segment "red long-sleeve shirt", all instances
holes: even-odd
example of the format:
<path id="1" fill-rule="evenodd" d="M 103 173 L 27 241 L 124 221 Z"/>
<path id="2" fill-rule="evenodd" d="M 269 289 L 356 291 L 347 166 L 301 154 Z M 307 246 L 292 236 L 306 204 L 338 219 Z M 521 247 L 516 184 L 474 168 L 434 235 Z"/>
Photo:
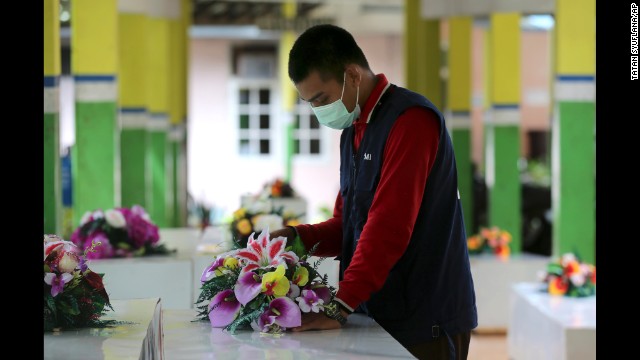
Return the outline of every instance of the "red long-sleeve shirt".
<path id="1" fill-rule="evenodd" d="M 439 121 L 432 111 L 418 107 L 408 109 L 398 117 L 391 130 L 385 146 L 381 175 L 368 217 L 351 262 L 338 286 L 336 297 L 354 309 L 382 287 L 391 269 L 407 248 L 422 200 L 426 180 L 436 157 L 439 137 Z M 322 223 L 298 225 L 296 229 L 307 248 L 321 241 L 313 255 L 320 256 L 337 256 L 341 253 L 342 233 L 342 196 L 338 193 L 334 208 L 333 217 Z M 366 120 L 378 101 L 388 82 L 384 74 L 377 74 L 378 81 L 355 123 L 354 152 L 358 149 L 367 125 Z"/>

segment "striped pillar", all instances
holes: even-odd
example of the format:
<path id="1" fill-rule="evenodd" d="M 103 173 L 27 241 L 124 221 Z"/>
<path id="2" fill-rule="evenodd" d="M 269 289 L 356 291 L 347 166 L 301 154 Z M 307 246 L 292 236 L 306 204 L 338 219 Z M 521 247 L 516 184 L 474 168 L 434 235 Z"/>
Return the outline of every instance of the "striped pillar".
<path id="1" fill-rule="evenodd" d="M 519 253 L 521 249 L 521 224 L 522 220 L 521 207 L 521 187 L 518 163 L 520 156 L 520 78 L 520 13 L 495 13 L 490 16 L 489 44 L 490 60 L 490 99 L 492 107 L 489 116 L 486 120 L 485 157 L 486 180 L 488 191 L 488 225 L 497 226 L 512 233 L 511 249 L 513 253 Z"/>
<path id="2" fill-rule="evenodd" d="M 169 136 L 172 176 L 171 182 L 173 186 L 172 193 L 172 217 L 169 225 L 176 227 L 183 227 L 187 225 L 187 182 L 186 178 L 187 172 L 186 136 L 187 104 L 188 48 L 189 39 L 188 30 L 191 24 L 191 0 L 178 0 L 180 7 L 179 11 L 180 17 L 172 21 L 173 31 L 172 29 L 175 56 L 172 74 L 174 85 L 173 84 L 171 127 Z"/>
<path id="3" fill-rule="evenodd" d="M 473 233 L 473 180 L 471 150 L 471 98 L 472 94 L 471 85 L 471 51 L 472 17 L 451 17 L 449 21 L 449 53 L 447 99 L 448 106 L 447 117 L 450 122 L 458 175 L 458 187 L 463 208 L 466 231 L 469 235 Z"/>
<path id="4" fill-rule="evenodd" d="M 75 82 L 76 105 L 75 114 L 76 142 L 74 148 L 73 166 L 76 171 L 73 181 L 74 223 L 78 224 L 82 215 L 87 211 L 111 208 L 120 205 L 120 168 L 119 145 L 119 128 L 117 110 L 118 24 L 117 0 L 103 0 L 98 2 L 89 0 L 76 0 L 71 3 L 73 25 L 71 29 L 72 55 L 72 70 Z"/>
<path id="5" fill-rule="evenodd" d="M 406 84 L 407 88 L 426 96 L 438 109 L 443 109 L 444 99 L 442 82 L 440 76 L 441 60 L 440 37 L 440 22 L 438 19 L 432 20 L 423 19 L 420 14 L 420 0 L 405 0 L 405 63 L 406 69 L 405 74 Z"/>
<path id="6" fill-rule="evenodd" d="M 555 100 L 552 124 L 552 183 L 553 225 L 553 254 L 557 255 L 567 252 L 577 253 L 586 262 L 595 263 L 595 17 L 595 0 L 556 0 L 555 59 L 556 72 L 554 95 Z"/>
<path id="7" fill-rule="evenodd" d="M 62 211 L 59 137 L 59 89 L 58 84 L 61 68 L 59 2 L 54 0 L 44 0 L 44 134 L 44 156 L 43 160 L 44 176 L 44 234 L 59 234 L 62 229 Z"/>
<path id="8" fill-rule="evenodd" d="M 173 62 L 171 32 L 171 19 L 179 18 L 180 3 L 175 0 L 163 0 L 155 3 L 149 8 L 148 49 L 149 60 L 147 69 L 148 105 L 151 115 L 148 127 L 150 134 L 150 145 L 148 149 L 148 156 L 150 172 L 150 183 L 148 189 L 148 210 L 152 220 L 160 227 L 168 227 L 171 219 L 173 195 L 170 148 L 167 135 L 170 127 L 171 117 L 172 92 L 170 88 L 172 83 L 171 68 Z"/>
<path id="9" fill-rule="evenodd" d="M 149 141 L 149 136 L 146 128 L 149 120 L 147 108 L 147 88 L 146 84 L 148 60 L 146 49 L 148 19 L 147 15 L 148 5 L 146 1 L 120 0 L 118 4 L 119 15 L 118 22 L 119 65 L 120 63 L 119 81 L 121 132 L 120 152 L 121 170 L 121 205 L 125 207 L 136 205 L 147 206 L 146 195 L 146 177 L 147 167 L 146 154 Z"/>
<path id="10" fill-rule="evenodd" d="M 282 87 L 282 99 L 283 113 L 285 128 L 285 177 L 285 181 L 292 182 L 292 165 L 294 154 L 294 145 L 293 132 L 294 128 L 293 119 L 293 110 L 296 102 L 297 92 L 288 75 L 288 68 L 289 52 L 295 41 L 296 35 L 293 29 L 287 29 L 281 33 L 279 48 L 279 69 L 280 83 Z M 294 19 L 296 14 L 296 1 L 288 0 L 281 5 L 282 7 L 283 17 L 287 19 Z"/>

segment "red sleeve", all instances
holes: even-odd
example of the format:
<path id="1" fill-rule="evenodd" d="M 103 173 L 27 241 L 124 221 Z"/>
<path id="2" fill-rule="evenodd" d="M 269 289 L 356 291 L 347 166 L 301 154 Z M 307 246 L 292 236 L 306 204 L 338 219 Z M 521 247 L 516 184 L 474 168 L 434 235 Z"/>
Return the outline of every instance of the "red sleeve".
<path id="1" fill-rule="evenodd" d="M 320 243 L 313 254 L 314 256 L 327 257 L 334 257 L 340 254 L 343 234 L 342 233 L 342 197 L 339 191 L 334 206 L 333 217 L 321 223 L 311 225 L 307 224 L 299 225 L 295 227 L 303 242 L 308 251 L 315 243 Z"/>
<path id="2" fill-rule="evenodd" d="M 435 160 L 438 147 L 439 133 L 439 122 L 434 112 L 423 108 L 416 107 L 407 110 L 397 119 L 391 130 L 385 146 L 381 177 L 370 209 L 369 214 L 350 265 L 345 271 L 343 280 L 339 282 L 337 297 L 354 309 L 361 303 L 369 299 L 371 294 L 381 289 L 391 269 L 403 254 L 409 242 L 421 203 L 428 174 Z"/>

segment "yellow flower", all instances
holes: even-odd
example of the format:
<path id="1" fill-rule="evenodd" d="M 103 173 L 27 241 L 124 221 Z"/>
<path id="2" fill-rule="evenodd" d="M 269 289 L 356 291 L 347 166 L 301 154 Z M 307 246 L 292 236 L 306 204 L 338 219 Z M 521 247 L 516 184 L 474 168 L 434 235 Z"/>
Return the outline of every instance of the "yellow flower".
<path id="1" fill-rule="evenodd" d="M 303 267 L 298 267 L 295 272 L 293 278 L 292 282 L 297 285 L 299 286 L 303 286 L 307 284 L 309 279 L 309 273 L 307 268 Z"/>
<path id="2" fill-rule="evenodd" d="M 563 278 L 554 276 L 549 280 L 548 287 L 548 292 L 552 295 L 563 295 L 567 292 L 568 288 L 568 284 L 567 284 L 561 280 Z"/>
<path id="3" fill-rule="evenodd" d="M 241 235 L 248 235 L 251 233 L 252 227 L 251 222 L 247 219 L 242 219 L 236 224 L 236 228 Z"/>
<path id="4" fill-rule="evenodd" d="M 301 224 L 299 220 L 294 218 L 292 219 L 287 220 L 285 226 L 296 226 Z"/>
<path id="5" fill-rule="evenodd" d="M 476 250 L 480 248 L 481 244 L 480 237 L 476 235 L 469 237 L 467 240 L 468 249 L 472 250 Z"/>
<path id="6" fill-rule="evenodd" d="M 277 267 L 275 271 L 266 273 L 262 278 L 262 290 L 266 295 L 280 297 L 284 296 L 288 293 L 290 286 L 290 282 L 285 276 L 285 266 L 281 264 Z"/>
<path id="7" fill-rule="evenodd" d="M 246 215 L 246 209 L 242 207 L 234 211 L 233 215 L 235 220 L 238 220 L 244 218 Z"/>
<path id="8" fill-rule="evenodd" d="M 233 257 L 229 257 L 225 259 L 223 263 L 223 266 L 229 268 L 229 269 L 233 269 L 237 267 L 239 263 L 237 259 Z"/>

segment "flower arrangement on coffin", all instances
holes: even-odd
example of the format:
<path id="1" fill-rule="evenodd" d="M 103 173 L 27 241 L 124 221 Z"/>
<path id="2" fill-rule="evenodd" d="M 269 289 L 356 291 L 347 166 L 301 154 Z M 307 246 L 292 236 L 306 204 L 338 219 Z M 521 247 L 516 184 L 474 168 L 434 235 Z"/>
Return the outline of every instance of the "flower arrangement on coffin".
<path id="1" fill-rule="evenodd" d="M 212 327 L 224 329 L 233 333 L 238 329 L 252 329 L 265 334 L 280 335 L 287 329 L 301 325 L 301 315 L 312 311 L 317 313 L 324 311 L 324 304 L 328 304 L 335 295 L 335 289 L 328 284 L 327 274 L 322 277 L 316 270 L 322 258 L 313 265 L 306 261 L 313 249 L 308 254 L 298 236 L 289 248 L 286 237 L 269 238 L 269 228 L 265 229 L 255 240 L 253 232 L 249 237 L 247 247 L 226 252 L 217 256 L 209 267 L 204 268 L 201 278 L 201 293 L 196 303 L 199 320 L 209 320 Z"/>
<path id="2" fill-rule="evenodd" d="M 262 191 L 261 196 L 263 198 L 290 198 L 295 196 L 295 193 L 289 182 L 283 180 L 277 177 L 276 179 L 265 184 Z"/>
<path id="3" fill-rule="evenodd" d="M 81 220 L 79 227 L 71 234 L 71 241 L 83 250 L 91 247 L 96 241 L 101 244 L 92 252 L 87 253 L 88 259 L 141 256 L 145 255 L 168 254 L 175 250 L 168 250 L 163 244 L 159 244 L 159 235 L 158 228 L 152 221 L 143 207 L 135 205 L 130 208 L 116 208 L 105 211 L 99 210 L 85 213 Z"/>
<path id="4" fill-rule="evenodd" d="M 109 310 L 113 310 L 102 280 L 103 274 L 98 274 L 89 269 L 86 263 L 86 254 L 95 250 L 96 243 L 83 254 L 76 245 L 55 235 L 44 235 L 44 331 L 51 331 L 58 328 L 103 327 L 115 322 L 115 320 L 104 321 L 99 318 Z"/>
<path id="5" fill-rule="evenodd" d="M 547 284 L 547 292 L 552 295 L 562 295 L 572 297 L 584 297 L 594 295 L 596 290 L 596 269 L 594 265 L 582 262 L 577 256 L 572 253 L 565 253 L 558 259 L 548 264 L 547 269 L 541 276 L 542 280 Z"/>
<path id="6" fill-rule="evenodd" d="M 265 208 L 255 206 L 251 209 L 242 207 L 234 211 L 232 220 L 230 224 L 230 230 L 235 248 L 246 248 L 250 234 L 257 232 L 262 232 L 265 228 L 278 229 L 287 226 L 295 226 L 300 224 L 299 218 L 303 215 L 297 215 L 288 211 L 283 211 L 282 207 L 277 209 L 273 208 L 269 211 Z"/>
<path id="7" fill-rule="evenodd" d="M 494 226 L 490 228 L 481 228 L 480 232 L 472 236 L 467 239 L 468 250 L 469 254 L 493 253 L 502 258 L 507 258 L 510 254 L 510 248 L 509 243 L 511 242 L 512 236 L 508 231 L 500 229 L 499 227 Z"/>

